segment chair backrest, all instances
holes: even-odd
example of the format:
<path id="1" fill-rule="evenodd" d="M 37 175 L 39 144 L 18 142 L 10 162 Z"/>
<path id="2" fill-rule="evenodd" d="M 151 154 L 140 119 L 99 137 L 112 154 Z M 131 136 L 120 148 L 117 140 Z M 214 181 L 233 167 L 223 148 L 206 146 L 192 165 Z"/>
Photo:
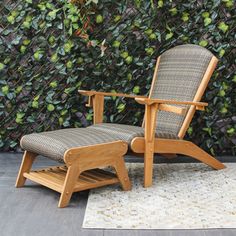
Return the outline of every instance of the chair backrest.
<path id="1" fill-rule="evenodd" d="M 201 98 L 206 88 L 210 78 L 216 66 L 218 60 L 210 51 L 198 45 L 187 44 L 183 45 L 177 46 L 164 52 L 158 59 L 157 63 L 149 96 L 149 98 L 164 99 L 182 101 L 200 101 Z M 164 111 L 159 111 L 157 115 L 157 133 L 159 133 L 161 137 L 174 138 L 183 138 L 195 112 L 194 106 L 188 106 L 188 111 L 185 116 L 182 116 L 177 114 Z"/>

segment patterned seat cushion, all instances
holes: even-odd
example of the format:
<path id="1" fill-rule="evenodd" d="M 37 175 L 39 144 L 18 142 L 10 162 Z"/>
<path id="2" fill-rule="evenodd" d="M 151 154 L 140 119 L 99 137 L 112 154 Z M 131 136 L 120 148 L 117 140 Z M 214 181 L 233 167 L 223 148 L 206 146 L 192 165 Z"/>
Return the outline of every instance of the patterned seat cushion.
<path id="1" fill-rule="evenodd" d="M 22 149 L 39 154 L 60 162 L 63 162 L 63 157 L 65 152 L 69 149 L 75 147 L 79 147 L 92 145 L 106 143 L 119 140 L 121 139 L 102 131 L 94 129 L 82 128 L 70 128 L 68 129 L 64 129 L 53 131 L 38 133 L 34 133 L 27 135 L 23 136 L 21 140 L 21 145 Z"/>
<path id="2" fill-rule="evenodd" d="M 134 126 L 122 124 L 107 123 L 103 123 L 101 124 L 92 125 L 86 129 L 94 129 L 102 131 L 107 133 L 111 135 L 113 135 L 117 137 L 121 140 L 125 141 L 129 144 L 130 144 L 134 137 L 143 137 L 144 135 L 144 128 L 138 126 Z M 177 134 L 176 136 L 169 133 L 161 132 L 159 129 L 157 133 L 156 131 L 156 137 L 163 138 L 174 139 L 178 139 L 178 138 Z"/>
<path id="3" fill-rule="evenodd" d="M 23 136 L 21 140 L 21 145 L 22 149 L 39 154 L 60 162 L 63 162 L 64 153 L 69 149 L 75 147 L 80 147 L 105 143 L 121 140 L 127 142 L 129 145 L 134 137 L 144 137 L 144 130 L 142 127 L 127 125 L 107 123 L 102 123 L 104 124 L 99 124 L 90 126 L 86 128 L 74 128 L 64 129 L 39 133 L 34 133 L 27 135 Z M 168 134 L 160 133 L 155 135 L 162 138 L 177 138 Z"/>
<path id="4" fill-rule="evenodd" d="M 161 55 L 160 63 L 158 69 L 157 78 L 156 76 L 152 92 L 150 94 L 150 98 L 159 99 L 163 99 L 181 101 L 193 101 L 195 95 L 210 62 L 213 56 L 211 52 L 205 48 L 197 45 L 189 44 L 177 46 L 166 51 Z M 157 115 L 157 133 L 163 133 L 171 135 L 177 136 L 183 124 L 185 117 L 177 114 L 164 111 L 159 111 Z M 190 106 L 181 106 L 188 109 Z"/>

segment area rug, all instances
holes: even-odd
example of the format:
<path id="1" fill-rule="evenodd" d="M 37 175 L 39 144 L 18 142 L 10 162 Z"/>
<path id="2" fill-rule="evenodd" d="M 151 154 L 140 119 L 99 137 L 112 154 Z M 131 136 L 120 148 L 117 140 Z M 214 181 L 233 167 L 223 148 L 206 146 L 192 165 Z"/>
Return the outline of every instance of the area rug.
<path id="1" fill-rule="evenodd" d="M 213 228 L 236 228 L 236 163 L 226 163 L 227 168 L 219 171 L 215 171 L 203 164 L 194 163 L 182 164 L 157 164 L 154 168 L 154 173 L 153 186 L 149 188 L 143 188 L 143 164 L 137 163 L 127 164 L 132 182 L 132 191 L 126 192 L 122 191 L 117 185 L 104 187 L 90 191 L 83 224 L 84 228 L 123 229 L 190 229 Z"/>

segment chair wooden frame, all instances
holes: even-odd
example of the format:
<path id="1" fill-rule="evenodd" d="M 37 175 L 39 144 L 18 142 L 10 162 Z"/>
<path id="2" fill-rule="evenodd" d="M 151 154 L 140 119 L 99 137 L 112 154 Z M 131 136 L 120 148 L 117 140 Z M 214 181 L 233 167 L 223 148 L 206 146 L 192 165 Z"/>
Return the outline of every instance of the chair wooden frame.
<path id="1" fill-rule="evenodd" d="M 88 107 L 93 107 L 94 111 L 94 124 L 103 123 L 104 100 L 104 96 L 116 96 L 136 99 L 135 100 L 139 103 L 145 105 L 145 113 L 143 125 L 145 130 L 144 137 L 137 137 L 132 140 L 131 144 L 131 148 L 134 153 L 144 154 L 144 187 L 148 187 L 152 185 L 153 165 L 153 158 L 155 153 L 159 153 L 171 158 L 176 156 L 176 154 L 180 154 L 192 157 L 208 165 L 217 170 L 225 168 L 225 165 L 220 162 L 193 143 L 192 142 L 183 140 L 184 137 L 196 110 L 204 110 L 208 104 L 200 101 L 207 86 L 211 76 L 217 64 L 218 60 L 215 56 L 212 57 L 198 89 L 194 97 L 193 101 L 181 101 L 154 99 L 150 99 L 154 89 L 155 80 L 157 80 L 158 69 L 161 57 L 160 55 L 157 60 L 149 96 L 148 97 L 144 96 L 129 95 L 120 93 L 112 93 L 92 91 L 79 90 L 79 93 L 88 97 Z M 182 126 L 178 134 L 179 139 L 163 139 L 155 137 L 157 111 L 162 110 L 175 113 L 181 115 L 186 115 Z M 179 107 L 174 105 L 190 105 L 189 109 Z"/>
<path id="2" fill-rule="evenodd" d="M 88 189 L 104 186 L 106 185 L 120 183 L 124 191 L 127 191 L 131 189 L 131 185 L 125 165 L 124 159 L 124 155 L 127 151 L 127 144 L 121 140 L 107 143 L 88 146 L 68 149 L 64 155 L 65 166 L 57 166 L 35 171 L 31 171 L 31 168 L 37 154 L 27 151 L 25 151 L 16 182 L 16 187 L 22 187 L 25 183 L 26 179 L 29 179 L 56 191 L 61 194 L 58 206 L 59 208 L 67 206 L 71 198 L 73 192 L 76 192 Z M 116 175 L 110 172 L 100 169 L 100 168 L 112 166 L 116 170 Z"/>

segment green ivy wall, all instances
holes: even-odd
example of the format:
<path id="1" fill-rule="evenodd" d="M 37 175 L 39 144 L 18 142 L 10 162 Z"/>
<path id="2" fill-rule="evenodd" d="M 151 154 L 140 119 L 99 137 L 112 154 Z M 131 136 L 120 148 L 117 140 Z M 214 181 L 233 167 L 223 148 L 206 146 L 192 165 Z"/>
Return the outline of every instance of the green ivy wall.
<path id="1" fill-rule="evenodd" d="M 77 89 L 90 89 L 147 95 L 149 90 L 156 58 L 164 51 L 176 45 L 187 43 L 198 44 L 211 50 L 220 60 L 217 69 L 212 78 L 203 101 L 209 102 L 209 106 L 205 112 L 197 112 L 187 134 L 187 138 L 202 146 L 206 150 L 217 155 L 236 154 L 236 78 L 235 69 L 236 14 L 233 0 L 183 0 L 156 1 L 152 0 L 121 1 L 107 0 L 91 1 L 85 6 L 82 13 L 79 7 L 64 0 L 26 0 L 16 1 L 3 0 L 0 4 L 0 114 L 0 144 L 1 150 L 17 150 L 19 146 L 19 140 L 22 135 L 29 133 L 71 127 L 81 127 L 89 125 L 92 119 L 92 111 L 84 107 L 86 100 L 77 94 Z M 106 98 L 105 121 L 141 125 L 143 113 L 143 107 L 130 100 L 118 98 Z M 89 27 L 84 27 L 84 31 L 80 30 L 85 23 L 89 23 Z M 90 22 L 86 22 L 84 12 L 88 15 Z"/>

